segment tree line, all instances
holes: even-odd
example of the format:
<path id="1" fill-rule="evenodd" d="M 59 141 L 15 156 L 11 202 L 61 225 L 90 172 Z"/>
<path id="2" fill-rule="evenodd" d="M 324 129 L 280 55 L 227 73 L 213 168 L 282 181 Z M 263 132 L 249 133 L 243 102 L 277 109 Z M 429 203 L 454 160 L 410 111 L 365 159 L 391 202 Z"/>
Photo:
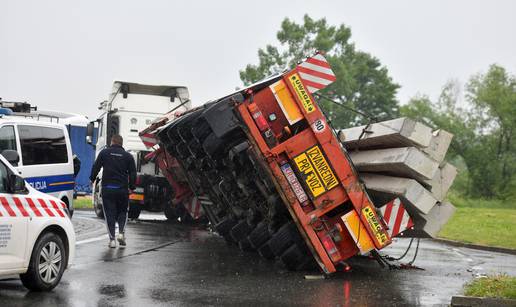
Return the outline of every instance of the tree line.
<path id="1" fill-rule="evenodd" d="M 324 18 L 317 20 L 305 15 L 301 24 L 287 18 L 283 20 L 280 29 L 277 33 L 278 45 L 269 45 L 258 50 L 258 64 L 250 64 L 240 71 L 240 77 L 244 84 L 250 84 L 268 76 L 294 66 L 300 61 L 317 50 L 324 53 L 337 77 L 337 81 L 320 92 L 341 105 L 372 115 L 375 122 L 405 116 L 418 120 L 435 129 L 443 129 L 455 134 L 446 158 L 459 168 L 460 174 L 454 185 L 454 190 L 468 196 L 490 198 L 516 198 L 516 76 L 499 65 L 494 64 L 487 68 L 485 72 L 471 76 L 463 89 L 457 81 L 451 81 L 444 85 L 439 98 L 434 100 L 424 95 L 419 95 L 402 105 L 395 97 L 400 85 L 392 80 L 387 69 L 377 58 L 366 52 L 358 50 L 351 40 L 351 29 L 343 24 L 337 26 L 329 25 Z M 350 111 L 326 100 L 320 100 L 321 107 L 335 128 L 345 128 L 370 122 L 371 119 Z"/>

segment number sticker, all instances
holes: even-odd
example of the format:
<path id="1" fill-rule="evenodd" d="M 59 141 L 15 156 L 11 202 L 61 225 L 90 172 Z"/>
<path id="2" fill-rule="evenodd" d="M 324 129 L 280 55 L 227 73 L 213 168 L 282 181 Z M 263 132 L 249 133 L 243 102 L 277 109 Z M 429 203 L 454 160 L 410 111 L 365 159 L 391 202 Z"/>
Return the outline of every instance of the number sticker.
<path id="1" fill-rule="evenodd" d="M 321 133 L 325 131 L 326 129 L 326 125 L 324 121 L 320 119 L 318 119 L 312 124 L 312 128 L 315 133 Z"/>

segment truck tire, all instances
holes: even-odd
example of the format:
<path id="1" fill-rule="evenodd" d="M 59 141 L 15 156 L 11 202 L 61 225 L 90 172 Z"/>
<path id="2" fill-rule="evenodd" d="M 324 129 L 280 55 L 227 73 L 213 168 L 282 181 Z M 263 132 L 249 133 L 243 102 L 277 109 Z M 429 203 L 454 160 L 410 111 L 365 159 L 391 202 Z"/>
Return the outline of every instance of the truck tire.
<path id="1" fill-rule="evenodd" d="M 270 237 L 270 236 L 267 223 L 263 222 L 260 222 L 254 230 L 248 235 L 248 239 L 250 243 L 253 248 L 257 249 L 265 243 Z"/>
<path id="2" fill-rule="evenodd" d="M 128 211 L 128 218 L 131 219 L 137 219 L 139 216 L 141 212 L 141 208 L 135 207 L 131 208 L 131 206 Z"/>
<path id="3" fill-rule="evenodd" d="M 287 269 L 292 271 L 299 270 L 307 261 L 311 260 L 312 256 L 309 253 L 306 247 L 300 244 L 293 244 L 288 248 L 286 249 L 280 257 L 280 259 L 283 264 Z"/>
<path id="4" fill-rule="evenodd" d="M 59 283 L 67 264 L 67 253 L 61 238 L 56 234 L 52 232 L 46 232 L 36 242 L 32 252 L 27 272 L 20 275 L 20 279 L 25 287 L 31 290 L 38 291 L 50 291 Z"/>
<path id="5" fill-rule="evenodd" d="M 166 206 L 164 210 L 164 214 L 167 219 L 167 220 L 172 221 L 177 221 L 178 217 L 176 213 L 176 212 L 175 208 L 167 206 Z"/>
<path id="6" fill-rule="evenodd" d="M 273 235 L 269 241 L 270 248 L 271 248 L 273 253 L 278 257 L 280 257 L 286 249 L 296 242 L 301 241 L 299 236 L 297 228 L 293 222 L 288 222 L 288 223 L 279 228 L 277 232 Z"/>
<path id="7" fill-rule="evenodd" d="M 248 239 L 248 237 L 247 237 L 242 240 L 238 242 L 239 249 L 244 252 L 254 251 L 254 249 L 250 243 Z"/>
<path id="8" fill-rule="evenodd" d="M 248 224 L 246 219 L 242 219 L 244 220 L 241 220 L 232 228 L 230 233 L 233 239 L 237 242 L 243 241 L 247 236 L 253 229 L 249 224 Z"/>
<path id="9" fill-rule="evenodd" d="M 219 235 L 223 236 L 228 233 L 229 233 L 232 228 L 237 222 L 233 219 L 229 217 L 226 217 L 221 220 L 221 221 L 216 224 L 215 224 L 214 228 L 219 234 Z"/>
<path id="10" fill-rule="evenodd" d="M 265 259 L 270 260 L 276 259 L 275 258 L 275 256 L 270 247 L 269 241 L 268 241 L 258 248 L 258 253 L 261 254 L 259 255 Z"/>

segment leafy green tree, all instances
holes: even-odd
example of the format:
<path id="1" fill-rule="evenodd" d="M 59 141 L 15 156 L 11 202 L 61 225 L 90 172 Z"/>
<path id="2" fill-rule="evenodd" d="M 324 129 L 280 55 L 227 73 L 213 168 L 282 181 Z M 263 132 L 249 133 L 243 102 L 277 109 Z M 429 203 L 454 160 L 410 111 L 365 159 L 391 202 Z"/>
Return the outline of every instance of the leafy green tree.
<path id="1" fill-rule="evenodd" d="M 398 114 L 398 103 L 395 97 L 399 85 L 393 82 L 386 69 L 378 59 L 365 52 L 356 49 L 354 43 L 350 42 L 351 34 L 351 29 L 343 24 L 336 26 L 328 25 L 325 18 L 314 20 L 305 14 L 302 25 L 285 18 L 277 35 L 280 46 L 267 45 L 264 49 L 258 49 L 258 58 L 259 62 L 257 65 L 249 64 L 240 73 L 241 80 L 247 85 L 273 74 L 281 72 L 288 68 L 292 68 L 306 57 L 312 55 L 316 50 L 324 53 L 337 77 L 335 82 L 319 92 L 342 104 L 373 115 L 379 120 L 395 118 Z M 320 103 L 323 109 L 336 128 L 343 128 L 369 121 L 330 102 L 320 99 Z"/>
<path id="2" fill-rule="evenodd" d="M 487 73 L 473 76 L 467 84 L 465 97 L 467 103 L 465 108 L 460 108 L 460 95 L 457 90 L 458 86 L 454 81 L 446 84 L 438 101 L 433 102 L 427 97 L 423 96 L 414 98 L 406 105 L 401 108 L 402 115 L 417 119 L 436 129 L 440 128 L 452 132 L 454 136 L 448 156 L 451 159 L 461 159 L 466 166 L 466 173 L 468 178 L 466 193 L 472 196 L 493 197 L 507 197 L 516 196 L 516 130 L 516 77 L 509 75 L 503 67 L 492 65 Z"/>

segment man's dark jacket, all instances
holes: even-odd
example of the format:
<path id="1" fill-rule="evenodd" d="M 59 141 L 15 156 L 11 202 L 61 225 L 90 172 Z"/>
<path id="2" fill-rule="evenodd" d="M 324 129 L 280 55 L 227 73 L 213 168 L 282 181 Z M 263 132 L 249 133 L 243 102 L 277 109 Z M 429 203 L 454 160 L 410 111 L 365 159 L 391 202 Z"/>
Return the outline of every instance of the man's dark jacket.
<path id="1" fill-rule="evenodd" d="M 102 187 L 116 189 L 135 189 L 136 172 L 135 161 L 131 154 L 125 151 L 123 147 L 118 145 L 112 145 L 104 149 L 100 152 L 93 166 L 90 178 L 92 182 L 95 180 L 101 168 L 103 168 L 102 181 Z"/>

